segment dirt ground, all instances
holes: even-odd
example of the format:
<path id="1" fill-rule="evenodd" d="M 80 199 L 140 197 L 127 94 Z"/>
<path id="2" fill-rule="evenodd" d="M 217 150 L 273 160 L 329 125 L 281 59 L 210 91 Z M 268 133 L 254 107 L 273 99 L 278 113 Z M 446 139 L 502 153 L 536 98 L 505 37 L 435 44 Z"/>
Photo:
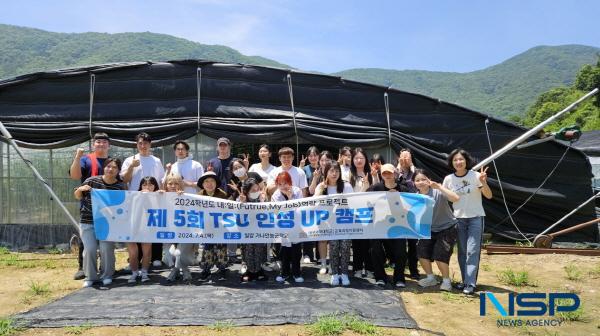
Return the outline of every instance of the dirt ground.
<path id="1" fill-rule="evenodd" d="M 506 292 L 573 292 L 580 296 L 582 309 L 558 326 L 541 327 L 537 326 L 497 327 L 497 320 L 501 317 L 488 302 L 488 316 L 479 316 L 479 296 L 468 297 L 456 291 L 452 293 L 443 293 L 436 290 L 423 290 L 413 281 L 409 280 L 406 289 L 399 291 L 409 313 L 417 322 L 421 329 L 413 330 L 390 328 L 378 328 L 378 335 L 487 335 L 492 333 L 498 335 L 600 335 L 600 258 L 569 255 L 489 255 L 482 253 L 479 289 L 493 292 L 506 307 Z M 0 255 L 0 317 L 5 322 L 13 314 L 26 311 L 62 297 L 80 288 L 81 281 L 71 280 L 76 266 L 75 256 L 70 254 L 26 253 L 4 253 Z M 243 335 L 311 335 L 309 327 L 301 325 L 265 326 L 257 327 L 232 327 L 225 324 L 203 327 L 99 327 L 81 326 L 62 328 L 35 328 L 16 331 L 18 335 Z M 500 279 L 504 271 L 527 272 L 528 284 L 520 287 L 507 284 Z M 454 256 L 451 263 L 451 273 L 454 280 L 460 280 L 460 273 Z M 126 254 L 122 251 L 117 253 L 118 268 L 125 266 Z M 359 335 L 346 330 L 343 335 Z M 541 319 L 551 319 L 544 315 Z"/>

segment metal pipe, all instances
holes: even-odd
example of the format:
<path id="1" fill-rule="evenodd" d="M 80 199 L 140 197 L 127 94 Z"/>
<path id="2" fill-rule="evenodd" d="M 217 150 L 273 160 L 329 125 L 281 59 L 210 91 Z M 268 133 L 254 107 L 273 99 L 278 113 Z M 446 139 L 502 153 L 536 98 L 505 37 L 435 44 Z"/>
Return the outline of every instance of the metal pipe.
<path id="1" fill-rule="evenodd" d="M 7 129 L 5 127 L 1 121 L 0 123 L 0 131 L 9 143 L 9 144 L 13 146 L 19 156 L 32 171 L 34 175 L 43 185 L 51 196 L 51 197 L 60 207 L 76 230 L 79 231 L 79 226 L 77 221 L 73 217 L 65 206 L 49 185 L 40 174 L 30 161 L 25 158 L 25 157 Z"/>
<path id="2" fill-rule="evenodd" d="M 504 154 L 524 141 L 528 138 L 544 128 L 547 125 L 553 122 L 558 118 L 564 114 L 570 111 L 576 107 L 582 102 L 598 93 L 599 89 L 595 87 L 595 89 L 591 91 L 561 111 L 550 117 L 511 142 L 500 149 L 473 167 L 472 170 L 478 170 L 488 164 L 492 161 Z"/>
<path id="3" fill-rule="evenodd" d="M 600 192 L 598 192 L 576 208 L 572 211 L 564 216 L 541 233 L 538 236 L 546 234 L 546 233 L 559 224 L 569 217 L 580 209 L 593 200 L 597 197 L 600 197 Z"/>

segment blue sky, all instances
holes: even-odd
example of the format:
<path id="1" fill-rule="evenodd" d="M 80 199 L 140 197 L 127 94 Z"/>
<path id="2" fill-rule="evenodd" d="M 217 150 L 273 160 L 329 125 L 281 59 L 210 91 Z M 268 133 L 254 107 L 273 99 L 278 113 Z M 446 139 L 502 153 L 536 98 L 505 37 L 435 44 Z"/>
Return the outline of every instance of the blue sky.
<path id="1" fill-rule="evenodd" d="M 537 45 L 583 44 L 600 47 L 598 16 L 600 12 L 600 1 L 528 1 L 524 0 L 482 1 L 229 1 L 206 0 L 136 1 L 58 1 L 22 1 L 3 2 L 0 14 L 0 23 L 31 27 L 58 32 L 105 32 L 109 33 L 146 31 L 168 34 L 206 44 L 217 44 L 229 46 L 247 55 L 259 55 L 302 69 L 329 73 L 346 69 L 372 67 L 403 70 L 409 69 L 462 72 L 477 70 L 496 64 Z"/>

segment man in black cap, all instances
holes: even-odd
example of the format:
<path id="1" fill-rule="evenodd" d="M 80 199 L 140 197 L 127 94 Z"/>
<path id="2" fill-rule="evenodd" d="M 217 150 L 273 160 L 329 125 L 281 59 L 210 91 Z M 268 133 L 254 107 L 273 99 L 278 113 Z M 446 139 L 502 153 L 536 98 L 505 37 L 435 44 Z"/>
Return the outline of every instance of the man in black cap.
<path id="1" fill-rule="evenodd" d="M 217 175 L 218 187 L 229 194 L 229 190 L 228 184 L 230 177 L 230 170 L 229 166 L 232 159 L 231 152 L 231 147 L 232 143 L 228 138 L 222 137 L 217 140 L 217 152 L 218 156 L 209 160 L 207 167 L 207 171 L 213 171 Z"/>
<path id="2" fill-rule="evenodd" d="M 85 150 L 82 148 L 78 148 L 69 170 L 69 175 L 72 180 L 79 180 L 81 184 L 89 177 L 101 175 L 103 174 L 103 166 L 104 162 L 108 157 L 108 153 L 110 146 L 110 139 L 106 133 L 100 133 L 95 134 L 92 140 L 93 153 L 85 154 Z M 78 269 L 74 276 L 74 280 L 81 280 L 85 278 L 85 275 L 83 269 L 83 243 L 81 239 L 79 239 L 78 248 L 79 246 Z"/>

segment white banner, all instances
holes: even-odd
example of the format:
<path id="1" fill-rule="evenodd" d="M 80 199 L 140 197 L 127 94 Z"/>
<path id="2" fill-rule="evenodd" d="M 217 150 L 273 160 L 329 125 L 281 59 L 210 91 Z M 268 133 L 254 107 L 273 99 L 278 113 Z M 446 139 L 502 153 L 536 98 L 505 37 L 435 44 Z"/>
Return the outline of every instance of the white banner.
<path id="1" fill-rule="evenodd" d="M 433 204 L 433 200 L 429 197 L 414 193 L 380 192 L 353 193 L 307 198 L 282 202 L 244 203 L 190 194 L 103 190 L 92 189 L 92 202 L 95 232 L 99 240 L 122 242 L 240 243 L 277 243 L 345 239 L 426 238 L 430 238 Z"/>

